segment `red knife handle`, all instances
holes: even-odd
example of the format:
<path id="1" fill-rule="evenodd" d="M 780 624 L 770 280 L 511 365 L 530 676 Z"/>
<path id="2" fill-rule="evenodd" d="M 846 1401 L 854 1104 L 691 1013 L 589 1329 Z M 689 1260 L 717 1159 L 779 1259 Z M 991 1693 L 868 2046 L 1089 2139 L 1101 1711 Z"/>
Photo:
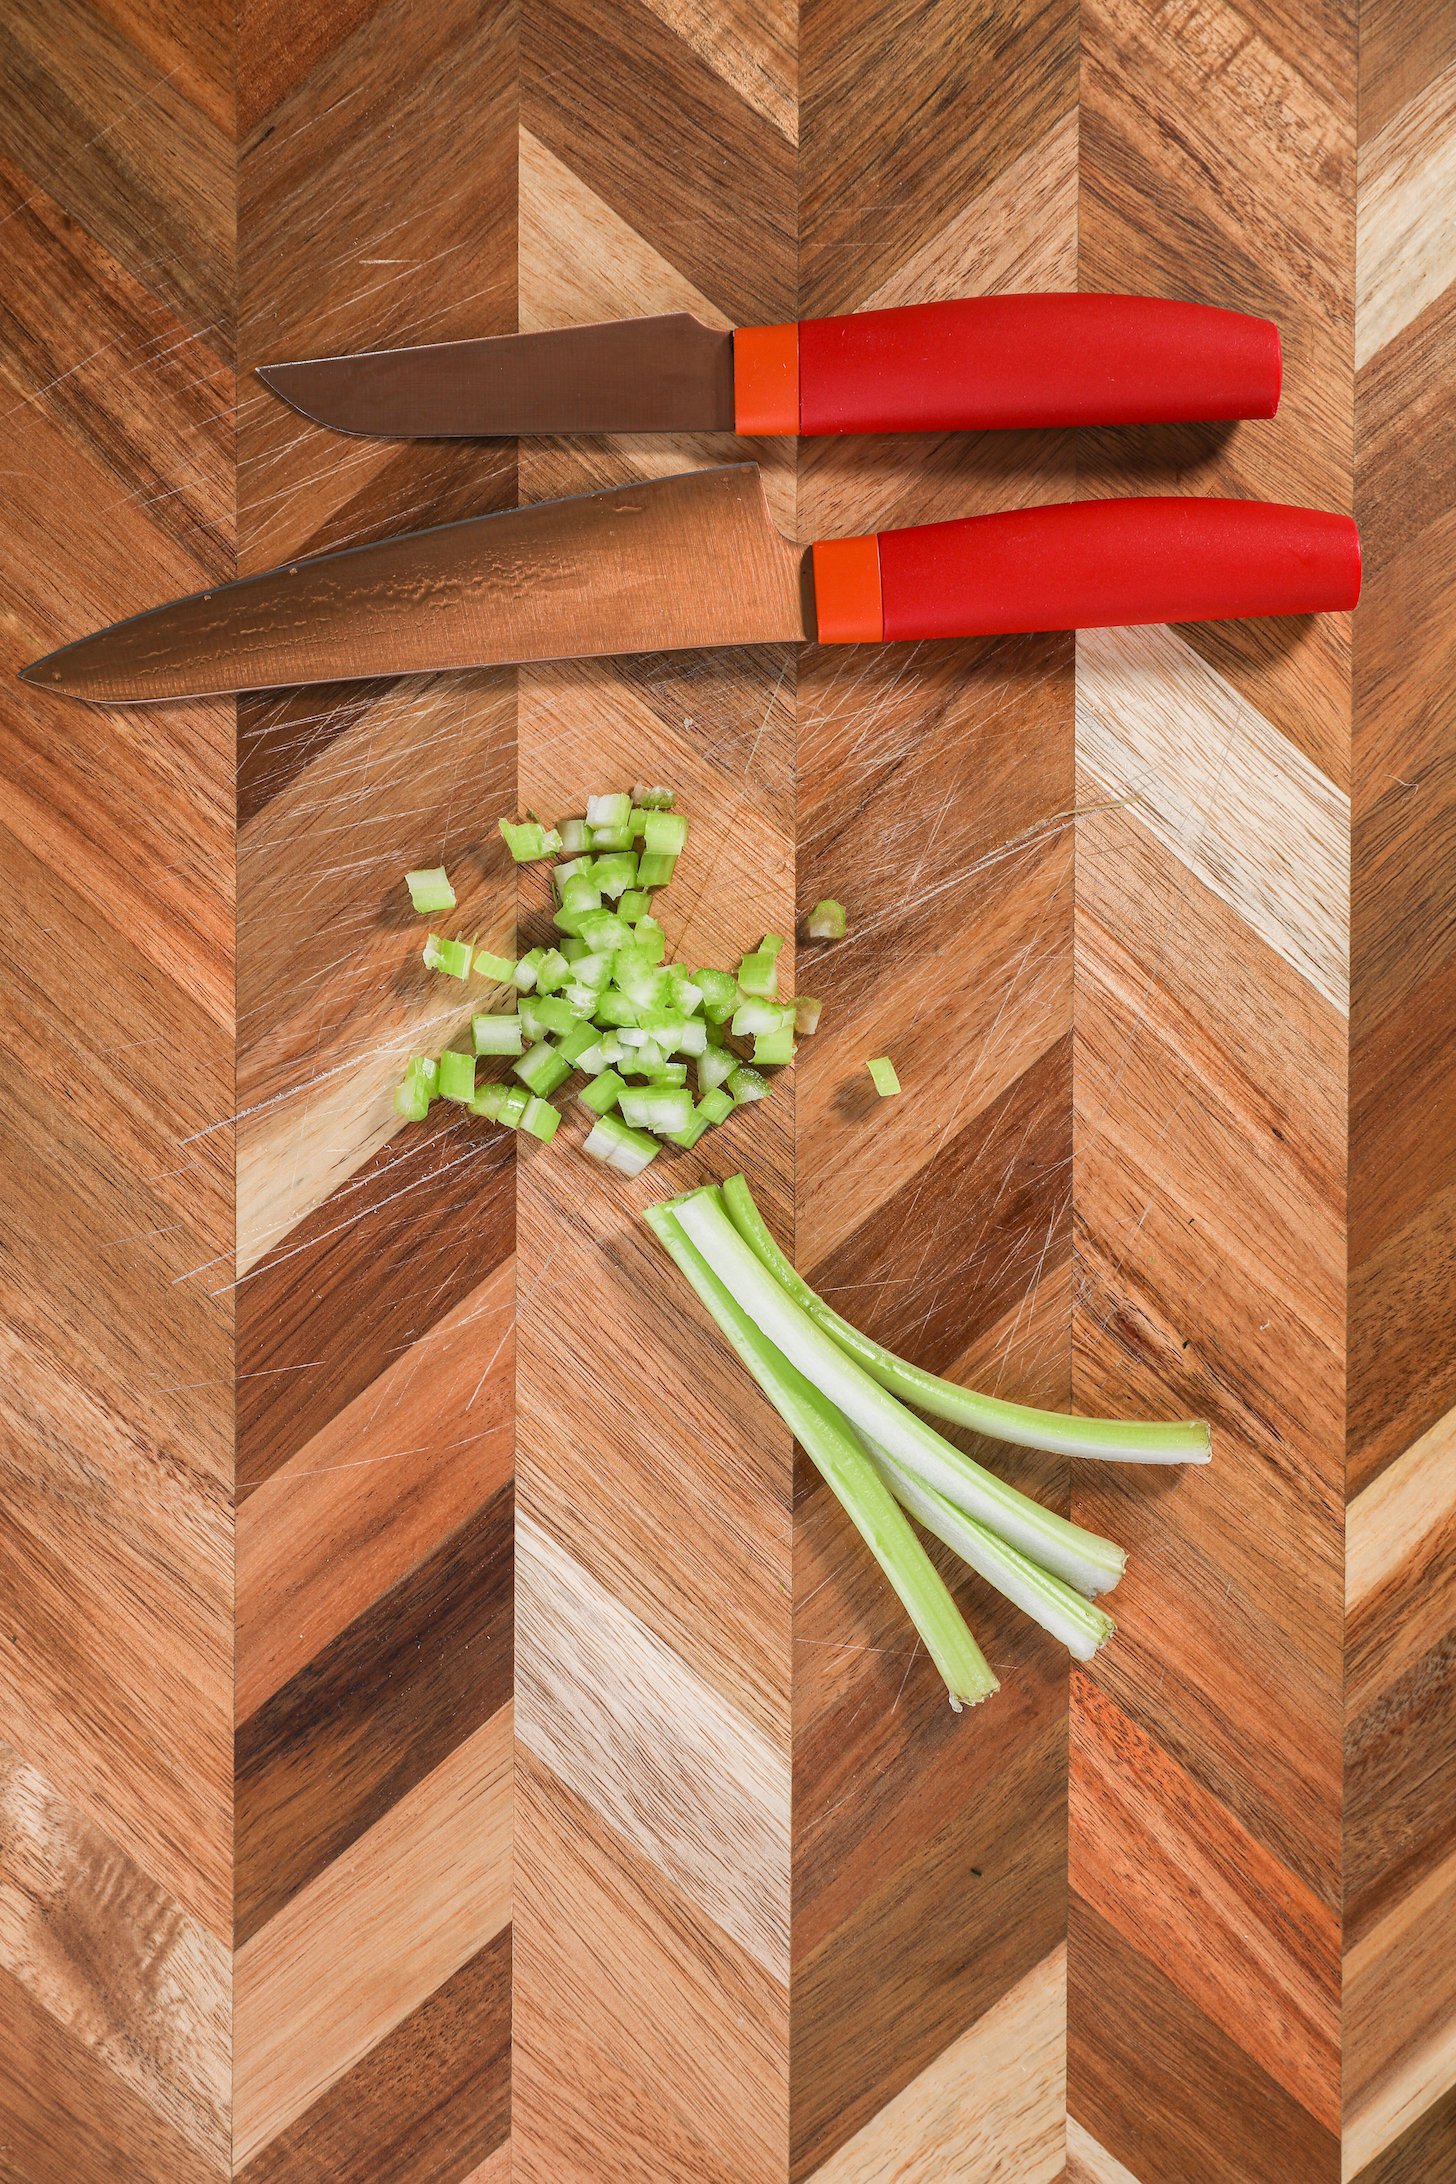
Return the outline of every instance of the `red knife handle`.
<path id="1" fill-rule="evenodd" d="M 827 542 L 812 547 L 818 639 L 826 643 L 927 639 L 985 634 L 1327 612 L 1353 608 L 1360 592 L 1361 566 L 1359 535 L 1350 517 L 1282 504 L 1189 497 L 1146 497 L 1043 506 Z"/>
<path id="2" fill-rule="evenodd" d="M 927 303 L 734 333 L 735 421 L 739 433 L 824 434 L 1048 427 L 1273 416 L 1282 381 L 1279 333 L 1272 321 L 1205 305 L 1137 296 L 1074 294 L 1027 294 Z"/>

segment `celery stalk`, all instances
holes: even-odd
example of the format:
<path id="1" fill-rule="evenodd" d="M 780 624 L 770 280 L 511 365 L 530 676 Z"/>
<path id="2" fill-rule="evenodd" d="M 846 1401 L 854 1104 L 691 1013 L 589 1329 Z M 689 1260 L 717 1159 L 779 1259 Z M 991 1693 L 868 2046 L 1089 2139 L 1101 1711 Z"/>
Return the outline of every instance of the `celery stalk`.
<path id="1" fill-rule="evenodd" d="M 1124 1572 L 1126 1555 L 1114 1543 L 1069 1522 L 990 1473 L 897 1401 L 814 1321 L 763 1264 L 732 1223 L 717 1188 L 694 1192 L 675 1204 L 674 1213 L 684 1232 L 767 1338 L 857 1427 L 917 1478 L 1069 1584 L 1093 1596 L 1112 1588 Z"/>
<path id="2" fill-rule="evenodd" d="M 686 1235 L 677 1218 L 681 1205 L 668 1202 L 645 1209 L 645 1218 L 733 1348 L 841 1502 L 897 1594 L 945 1682 L 953 1707 L 981 1702 L 999 1685 L 944 1583 L 859 1442 L 834 1407 L 765 1336 Z"/>
<path id="3" fill-rule="evenodd" d="M 1206 1463 L 1210 1456 L 1210 1432 L 1205 1421 L 1146 1423 L 1084 1418 L 1020 1405 L 964 1388 L 910 1363 L 854 1328 L 811 1289 L 775 1242 L 741 1174 L 729 1178 L 722 1187 L 723 1202 L 738 1233 L 788 1293 L 816 1324 L 882 1386 L 918 1409 L 1008 1443 L 1071 1456 L 1149 1463 Z"/>

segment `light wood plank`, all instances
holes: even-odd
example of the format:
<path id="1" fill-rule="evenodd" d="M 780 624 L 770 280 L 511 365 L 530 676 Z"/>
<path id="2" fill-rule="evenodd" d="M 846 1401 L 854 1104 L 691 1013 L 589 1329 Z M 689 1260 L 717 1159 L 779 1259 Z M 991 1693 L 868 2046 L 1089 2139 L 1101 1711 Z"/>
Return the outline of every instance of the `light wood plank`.
<path id="1" fill-rule="evenodd" d="M 1109 797 L 1120 800 L 1336 1008 L 1349 1009 L 1349 800 L 1171 629 L 1153 628 L 1082 632 L 1078 640 L 1078 760 Z"/>
<path id="2" fill-rule="evenodd" d="M 239 2164 L 247 2161 L 507 1923 L 510 1917 L 512 1717 L 506 1706 L 407 1795 L 236 1954 L 234 2145 Z"/>
<path id="3" fill-rule="evenodd" d="M 1050 2184 L 1062 2175 L 1065 2152 L 1065 1951 L 1059 1948 L 1033 1969 L 813 2174 L 812 2184 L 968 2184 Z"/>
<path id="4" fill-rule="evenodd" d="M 1434 78 L 1361 149 L 1359 164 L 1356 307 L 1356 364 L 1363 366 L 1442 294 L 1456 276 L 1456 109 L 1456 68 L 1455 64 Z"/>
<path id="5" fill-rule="evenodd" d="M 644 1852 L 772 1975 L 788 1978 L 789 1772 L 786 1757 L 528 1517 L 517 1525 L 517 1726 L 525 1746 Z"/>

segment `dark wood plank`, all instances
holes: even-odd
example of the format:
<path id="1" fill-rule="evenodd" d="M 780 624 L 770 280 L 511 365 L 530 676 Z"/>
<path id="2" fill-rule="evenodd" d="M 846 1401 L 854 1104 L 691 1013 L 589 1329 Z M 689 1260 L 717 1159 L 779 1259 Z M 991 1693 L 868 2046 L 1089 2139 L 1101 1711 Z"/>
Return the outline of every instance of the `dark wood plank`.
<path id="1" fill-rule="evenodd" d="M 382 2184 L 461 2184 L 506 2140 L 509 2130 L 511 1939 L 509 1928 L 478 1952 L 285 2130 L 238 2170 L 238 2184 Z"/>
<path id="2" fill-rule="evenodd" d="M 507 1485 L 362 1615 L 242 1725 L 237 1742 L 236 1936 L 239 1946 L 509 1698 L 512 1668 L 511 1601 L 512 1489 Z"/>

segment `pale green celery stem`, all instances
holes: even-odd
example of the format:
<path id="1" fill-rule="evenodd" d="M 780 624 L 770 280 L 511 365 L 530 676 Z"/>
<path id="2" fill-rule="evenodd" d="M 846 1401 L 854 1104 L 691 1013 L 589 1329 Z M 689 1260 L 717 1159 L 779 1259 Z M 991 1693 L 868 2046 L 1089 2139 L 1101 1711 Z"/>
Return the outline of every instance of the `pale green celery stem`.
<path id="1" fill-rule="evenodd" d="M 1114 1543 L 1082 1529 L 1013 1488 L 952 1445 L 887 1392 L 809 1317 L 737 1232 L 716 1188 L 693 1193 L 674 1205 L 677 1220 L 715 1274 L 765 1335 L 811 1383 L 861 1431 L 875 1438 L 909 1470 L 1025 1554 L 1081 1591 L 1094 1595 L 1112 1588 L 1124 1572 L 1126 1555 Z"/>
<path id="2" fill-rule="evenodd" d="M 1100 1607 L 1016 1550 L 916 1478 L 866 1435 L 864 1444 L 893 1494 L 914 1517 L 989 1583 L 1060 1642 L 1078 1659 L 1088 1661 L 1115 1632 L 1114 1620 Z"/>
<path id="3" fill-rule="evenodd" d="M 824 1302 L 795 1270 L 764 1223 L 741 1174 L 722 1185 L 724 1203 L 739 1234 L 802 1310 L 884 1388 L 925 1412 L 974 1429 L 990 1438 L 1057 1454 L 1141 1463 L 1206 1463 L 1210 1456 L 1210 1434 L 1207 1422 L 1142 1423 L 1086 1418 L 1024 1406 L 982 1394 L 923 1370 L 861 1333 Z"/>
<path id="4" fill-rule="evenodd" d="M 770 1343 L 712 1271 L 674 1218 L 674 1205 L 667 1203 L 646 1208 L 645 1219 L 741 1360 L 842 1503 L 899 1598 L 943 1678 L 954 1706 L 978 1703 L 997 1689 L 999 1684 L 939 1574 L 858 1439 L 830 1403 Z"/>

